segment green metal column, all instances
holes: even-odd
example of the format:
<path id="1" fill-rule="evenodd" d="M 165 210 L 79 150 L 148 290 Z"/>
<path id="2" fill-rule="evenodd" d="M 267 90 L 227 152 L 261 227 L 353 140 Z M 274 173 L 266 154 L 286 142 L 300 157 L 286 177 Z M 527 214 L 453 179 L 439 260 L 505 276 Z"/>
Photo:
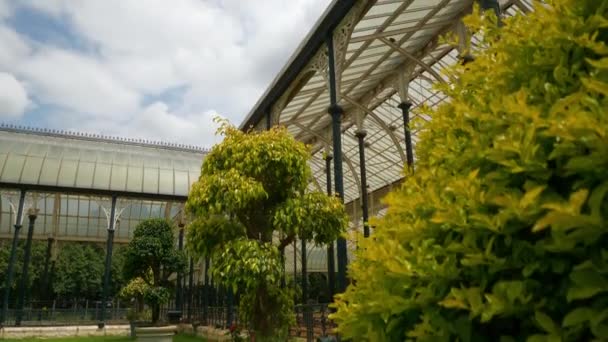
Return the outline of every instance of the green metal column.
<path id="1" fill-rule="evenodd" d="M 18 300 L 16 310 L 16 316 L 15 325 L 20 327 L 22 319 L 25 296 L 25 293 L 27 289 L 27 284 L 29 272 L 29 267 L 31 255 L 31 248 L 32 242 L 35 223 L 37 216 L 36 210 L 32 210 L 28 215 L 29 221 L 27 238 L 25 247 L 24 256 L 21 279 L 20 280 Z"/>
<path id="2" fill-rule="evenodd" d="M 182 312 L 183 308 L 183 275 L 181 271 L 177 273 L 176 286 L 176 290 L 175 299 L 176 311 Z M 182 224 L 179 228 L 178 243 L 178 249 L 183 252 L 183 247 L 184 229 Z"/>
<path id="3" fill-rule="evenodd" d="M 338 91 L 336 81 L 336 72 L 333 41 L 333 37 L 331 35 L 327 38 L 329 77 L 330 103 L 328 111 L 332 118 L 332 132 L 334 160 L 334 172 L 335 192 L 343 202 L 344 200 L 343 175 L 342 161 L 343 163 L 341 144 L 342 146 L 342 139 L 341 122 L 343 111 L 342 107 L 338 104 L 337 97 Z M 338 292 L 344 292 L 347 285 L 346 273 L 347 263 L 347 244 L 345 238 L 341 237 L 337 240 L 338 288 Z"/>
<path id="4" fill-rule="evenodd" d="M 111 208 L 109 220 L 108 225 L 108 232 L 106 250 L 106 255 L 103 286 L 101 304 L 100 315 L 98 326 L 101 330 L 105 325 L 105 315 L 107 303 L 107 299 L 109 290 L 111 274 L 111 264 L 112 256 L 113 240 L 115 231 L 116 211 L 117 196 L 113 194 L 111 202 Z"/>
<path id="5" fill-rule="evenodd" d="M 329 301 L 332 301 L 335 290 L 335 266 L 334 253 L 335 255 L 334 247 L 334 243 L 332 242 L 328 244 L 327 251 L 328 275 L 328 289 Z M 331 164 L 332 156 L 328 154 L 325 157 L 326 174 L 327 194 L 331 195 L 332 193 Z"/>
<path id="6" fill-rule="evenodd" d="M 10 293 L 10 289 L 12 284 L 14 273 L 14 267 L 16 255 L 17 246 L 19 237 L 19 233 L 22 226 L 23 211 L 26 193 L 25 190 L 21 190 L 19 202 L 16 215 L 16 219 L 14 227 L 14 234 L 12 242 L 11 251 L 8 265 L 7 270 L 7 274 L 3 302 L 2 311 L 0 314 L 0 327 L 3 323 L 7 319 L 8 309 L 8 305 Z"/>
<path id="7" fill-rule="evenodd" d="M 208 325 L 208 308 L 210 301 L 209 277 L 210 276 L 208 271 L 210 263 L 209 261 L 209 257 L 205 257 L 204 281 L 203 292 L 203 324 Z"/>
<path id="8" fill-rule="evenodd" d="M 364 138 L 366 137 L 367 133 L 364 129 L 358 129 L 355 134 L 358 140 L 358 145 L 360 161 L 360 172 L 361 192 L 362 214 L 364 237 L 369 237 L 370 233 L 369 223 L 368 204 L 367 182 L 366 177 L 365 147 Z"/>
<path id="9" fill-rule="evenodd" d="M 413 149 L 411 137 L 410 122 L 410 115 L 409 115 L 412 103 L 408 101 L 404 101 L 397 106 L 402 110 L 404 129 L 405 135 L 406 157 L 408 167 L 411 171 L 414 162 L 413 157 Z"/>
<path id="10" fill-rule="evenodd" d="M 193 304 L 193 289 L 194 277 L 193 272 L 194 274 L 194 264 L 193 259 L 194 258 L 190 257 L 189 264 L 189 276 L 188 283 L 189 281 L 188 288 L 188 311 L 187 315 L 189 323 L 190 322 L 192 322 Z"/>

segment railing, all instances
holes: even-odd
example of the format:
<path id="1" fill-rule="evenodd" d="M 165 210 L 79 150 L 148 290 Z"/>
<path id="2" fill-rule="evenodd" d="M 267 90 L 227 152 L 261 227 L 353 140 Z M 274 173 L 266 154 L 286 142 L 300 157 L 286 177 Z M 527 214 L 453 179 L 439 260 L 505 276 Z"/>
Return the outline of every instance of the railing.
<path id="1" fill-rule="evenodd" d="M 53 305 L 43 306 L 39 303 L 33 303 L 26 305 L 22 312 L 21 326 L 54 326 L 77 325 L 97 325 L 101 308 L 99 301 L 86 301 L 81 303 L 71 303 L 60 305 Z M 305 338 L 309 341 L 314 341 L 320 338 L 332 336 L 335 325 L 328 318 L 330 311 L 326 304 L 295 305 L 296 325 L 290 328 L 290 336 Z M 243 327 L 243 323 L 239 319 L 237 307 L 232 305 L 230 312 L 226 306 L 193 306 L 189 314 L 187 307 L 182 313 L 182 322 L 192 324 L 196 326 L 205 325 L 228 330 L 232 325 Z M 105 322 L 109 324 L 128 324 L 127 312 L 129 307 L 118 302 L 113 302 L 106 308 L 105 317 Z M 7 317 L 3 326 L 15 326 L 16 310 L 10 309 L 7 313 Z M 171 310 L 166 307 L 161 309 L 161 319 L 168 321 Z"/>
<path id="2" fill-rule="evenodd" d="M 20 325 L 25 326 L 47 326 L 78 325 L 97 324 L 100 316 L 101 306 L 101 301 L 90 301 L 86 300 L 77 302 L 33 302 L 26 304 L 21 312 L 21 318 Z M 118 300 L 114 302 L 109 302 L 105 312 L 105 322 L 112 324 L 128 324 L 127 316 L 128 306 L 121 304 Z M 5 320 L 2 324 L 5 326 L 15 326 L 18 314 L 16 309 L 9 307 Z"/>

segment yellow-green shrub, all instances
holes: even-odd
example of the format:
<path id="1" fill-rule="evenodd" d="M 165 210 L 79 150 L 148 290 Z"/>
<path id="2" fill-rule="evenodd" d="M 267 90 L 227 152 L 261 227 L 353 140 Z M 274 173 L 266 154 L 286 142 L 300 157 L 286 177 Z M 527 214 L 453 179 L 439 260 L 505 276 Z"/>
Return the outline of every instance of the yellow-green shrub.
<path id="1" fill-rule="evenodd" d="M 467 24 L 482 35 L 488 48 L 478 55 L 475 62 L 450 70 L 450 85 L 441 88 L 452 100 L 427 114 L 433 116 L 429 124 L 420 124 L 422 133 L 417 149 L 418 162 L 415 174 L 408 174 L 402 187 L 387 197 L 388 214 L 376 222 L 376 234 L 361 243 L 349 272 L 355 283 L 337 299 L 335 319 L 342 335 L 356 340 L 483 341 L 587 341 L 608 339 L 608 144 L 608 0 L 553 0 L 537 6 L 532 14 L 507 19 L 500 28 L 475 14 L 467 19 Z"/>

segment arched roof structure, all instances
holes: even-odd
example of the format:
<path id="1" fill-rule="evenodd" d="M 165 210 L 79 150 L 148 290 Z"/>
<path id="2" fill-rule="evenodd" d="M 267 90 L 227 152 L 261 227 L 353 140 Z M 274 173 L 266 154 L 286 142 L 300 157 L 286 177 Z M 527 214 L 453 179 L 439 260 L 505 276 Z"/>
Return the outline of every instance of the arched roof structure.
<path id="1" fill-rule="evenodd" d="M 116 242 L 127 242 L 138 222 L 148 217 L 162 217 L 173 218 L 178 214 L 187 198 L 189 188 L 198 178 L 206 150 L 197 147 L 129 139 L 114 138 L 70 132 L 28 129 L 3 126 L 0 130 L 0 189 L 4 195 L 0 204 L 0 238 L 12 238 L 12 229 L 15 213 L 15 203 L 11 206 L 11 193 L 15 202 L 18 190 L 26 190 L 31 204 L 39 209 L 34 238 L 45 239 L 50 236 L 57 240 L 82 241 L 105 241 L 107 225 L 106 212 L 109 206 L 109 198 L 114 195 L 118 196 L 121 213 L 116 231 Z"/>
<path id="2" fill-rule="evenodd" d="M 356 131 L 365 129 L 365 159 L 370 215 L 380 215 L 386 210 L 381 200 L 391 189 L 401 183 L 406 156 L 404 116 L 399 104 L 406 102 L 413 104 L 410 111 L 412 120 L 432 120 L 418 112 L 419 105 L 434 107 L 446 100 L 445 95 L 435 90 L 434 83 L 448 81 L 442 70 L 446 67 L 470 59 L 470 53 L 483 48 L 474 33 L 467 32 L 461 19 L 470 12 L 476 2 L 484 9 L 495 10 L 501 16 L 524 14 L 532 10 L 531 0 L 334 0 L 240 125 L 243 130 L 255 129 L 262 130 L 274 125 L 283 125 L 300 141 L 311 145 L 313 153 L 310 164 L 314 176 L 309 189 L 322 190 L 326 188 L 326 171 L 324 155 L 331 152 L 331 116 L 327 114 L 331 96 L 328 40 L 332 41 L 338 104 L 344 109 L 341 126 L 343 164 L 344 202 L 352 220 L 351 229 L 362 231 L 361 210 L 362 193 L 358 143 Z M 440 37 L 453 33 L 459 37 L 461 43 L 458 47 L 446 43 Z M 411 136 L 415 160 L 417 132 L 413 131 Z"/>

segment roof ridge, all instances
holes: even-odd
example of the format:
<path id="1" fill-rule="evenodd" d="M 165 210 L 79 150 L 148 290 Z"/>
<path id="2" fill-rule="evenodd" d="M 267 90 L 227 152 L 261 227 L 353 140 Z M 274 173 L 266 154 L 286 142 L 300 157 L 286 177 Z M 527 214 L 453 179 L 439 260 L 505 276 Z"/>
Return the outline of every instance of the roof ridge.
<path id="1" fill-rule="evenodd" d="M 0 123 L 0 131 L 50 136 L 65 138 L 73 138 L 92 141 L 115 143 L 121 143 L 130 145 L 134 145 L 146 147 L 159 147 L 168 149 L 192 152 L 209 152 L 208 148 L 195 145 L 168 142 L 136 138 L 127 138 L 116 136 L 66 130 L 62 130 L 18 125 L 4 123 Z"/>

